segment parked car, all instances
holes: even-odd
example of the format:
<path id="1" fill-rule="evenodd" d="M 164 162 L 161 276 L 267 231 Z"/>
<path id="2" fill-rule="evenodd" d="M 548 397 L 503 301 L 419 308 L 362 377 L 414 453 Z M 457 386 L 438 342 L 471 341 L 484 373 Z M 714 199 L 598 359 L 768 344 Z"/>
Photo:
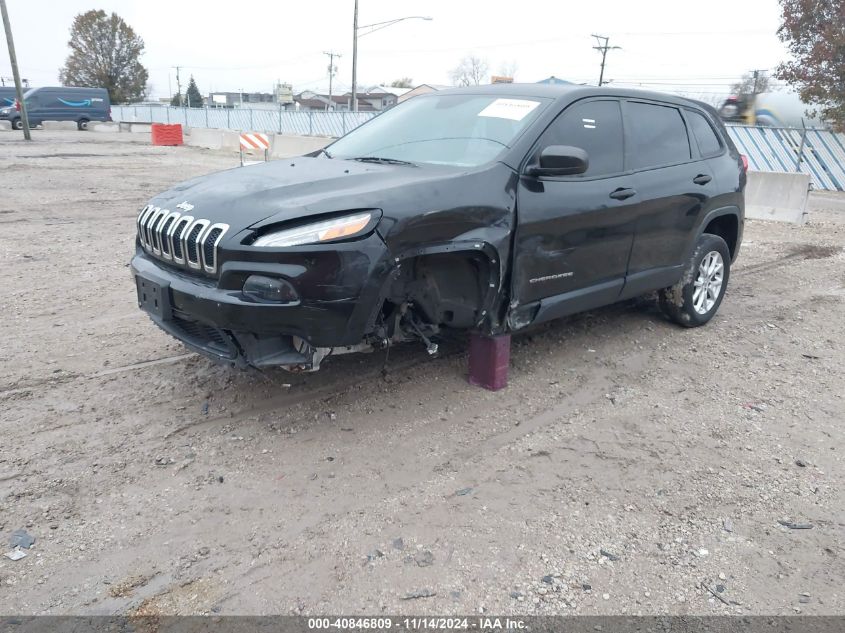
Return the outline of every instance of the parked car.
<path id="1" fill-rule="evenodd" d="M 90 121 L 111 121 L 111 111 L 108 90 L 99 88 L 54 87 L 41 87 L 28 90 L 24 95 L 29 125 L 34 127 L 45 121 L 75 121 L 79 130 L 86 130 Z M 15 100 L 12 106 L 0 108 L 0 120 L 10 120 L 14 129 L 22 129 L 23 125 L 19 105 Z"/>
<path id="2" fill-rule="evenodd" d="M 234 169 L 190 180 L 150 199 L 137 216 L 136 252 L 131 262 L 139 304 L 157 325 L 198 352 L 232 364 L 314 371 L 328 355 L 384 347 L 398 341 L 420 340 L 434 352 L 438 333 L 445 328 L 500 334 L 658 290 L 663 312 L 687 328 L 708 323 L 722 302 L 743 233 L 746 166 L 710 105 L 657 93 L 594 87 L 501 84 L 441 91 L 402 102 L 311 156 Z"/>

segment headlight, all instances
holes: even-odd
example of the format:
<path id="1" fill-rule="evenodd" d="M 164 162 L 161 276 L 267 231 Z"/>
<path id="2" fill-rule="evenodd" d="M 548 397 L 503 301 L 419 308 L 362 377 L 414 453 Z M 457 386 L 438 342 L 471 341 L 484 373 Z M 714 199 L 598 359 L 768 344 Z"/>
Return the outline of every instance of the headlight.
<path id="1" fill-rule="evenodd" d="M 271 233 L 260 237 L 253 242 L 252 246 L 263 247 L 286 247 L 325 242 L 354 236 L 365 230 L 373 218 L 373 213 L 368 212 L 332 219 L 303 226 Z"/>

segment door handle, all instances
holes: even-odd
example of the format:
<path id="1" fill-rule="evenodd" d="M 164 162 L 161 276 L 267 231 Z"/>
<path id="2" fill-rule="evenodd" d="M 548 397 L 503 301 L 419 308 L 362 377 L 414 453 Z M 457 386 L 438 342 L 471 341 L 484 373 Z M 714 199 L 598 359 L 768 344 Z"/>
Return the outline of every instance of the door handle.
<path id="1" fill-rule="evenodd" d="M 711 175 L 702 174 L 698 174 L 693 180 L 694 183 L 700 185 L 705 185 L 709 183 L 712 179 Z"/>
<path id="2" fill-rule="evenodd" d="M 636 195 L 636 190 L 632 188 L 619 188 L 610 193 L 610 198 L 618 200 L 623 200 L 627 199 Z"/>

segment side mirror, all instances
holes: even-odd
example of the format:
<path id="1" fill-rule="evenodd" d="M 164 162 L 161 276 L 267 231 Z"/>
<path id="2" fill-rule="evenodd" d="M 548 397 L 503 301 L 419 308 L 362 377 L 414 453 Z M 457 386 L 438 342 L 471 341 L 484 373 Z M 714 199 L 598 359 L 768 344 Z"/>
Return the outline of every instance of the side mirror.
<path id="1" fill-rule="evenodd" d="M 539 157 L 539 165 L 531 166 L 528 171 L 529 175 L 536 176 L 562 176 L 582 174 L 587 171 L 589 164 L 589 159 L 585 150 L 574 146 L 552 145 L 542 150 Z"/>

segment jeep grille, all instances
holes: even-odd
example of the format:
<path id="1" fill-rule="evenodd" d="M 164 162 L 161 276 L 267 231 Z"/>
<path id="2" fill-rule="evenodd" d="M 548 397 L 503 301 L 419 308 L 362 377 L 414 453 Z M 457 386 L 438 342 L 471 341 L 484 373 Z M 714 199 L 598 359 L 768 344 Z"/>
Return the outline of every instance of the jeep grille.
<path id="1" fill-rule="evenodd" d="M 194 217 L 148 205 L 141 210 L 137 220 L 138 238 L 141 245 L 148 254 L 177 266 L 198 270 L 213 274 L 217 272 L 217 247 L 229 228 L 228 224 L 218 223 L 213 224 L 208 220 Z"/>

